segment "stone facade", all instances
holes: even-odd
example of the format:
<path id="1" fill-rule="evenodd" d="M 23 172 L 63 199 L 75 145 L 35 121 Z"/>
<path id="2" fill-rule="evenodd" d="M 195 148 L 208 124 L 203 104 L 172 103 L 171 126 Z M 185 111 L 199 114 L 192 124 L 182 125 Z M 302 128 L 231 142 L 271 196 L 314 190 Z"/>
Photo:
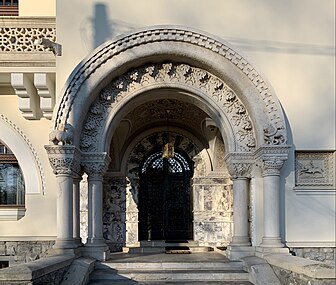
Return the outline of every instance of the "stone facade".
<path id="1" fill-rule="evenodd" d="M 50 248 L 54 245 L 55 241 L 0 241 L 0 260 L 9 261 L 10 266 L 15 264 L 19 264 L 28 262 L 36 260 L 47 256 Z"/>
<path id="2" fill-rule="evenodd" d="M 331 265 L 334 265 L 336 262 L 336 248 L 334 247 L 324 247 L 320 248 L 316 247 L 305 247 L 303 248 L 290 248 L 290 249 L 296 256 L 305 258 L 318 261 L 321 261 Z"/>
<path id="3" fill-rule="evenodd" d="M 275 273 L 279 279 L 281 283 L 281 284 L 285 284 L 306 285 L 334 285 L 335 283 L 335 279 L 317 279 L 310 277 L 306 276 L 302 274 L 287 270 L 276 266 L 272 266 L 273 269 Z"/>

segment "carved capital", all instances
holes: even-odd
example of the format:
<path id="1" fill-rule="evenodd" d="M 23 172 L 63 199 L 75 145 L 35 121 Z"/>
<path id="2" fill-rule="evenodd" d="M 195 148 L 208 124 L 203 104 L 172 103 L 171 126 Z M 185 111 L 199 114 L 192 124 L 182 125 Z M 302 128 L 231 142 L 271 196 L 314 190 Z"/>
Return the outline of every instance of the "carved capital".
<path id="1" fill-rule="evenodd" d="M 227 167 L 230 175 L 233 179 L 242 178 L 250 178 L 252 169 L 252 165 L 251 163 L 233 162 L 235 163 L 230 162 L 232 163 L 227 164 Z"/>
<path id="2" fill-rule="evenodd" d="M 110 158 L 108 157 L 106 153 L 85 153 L 83 159 L 82 164 L 84 168 L 84 171 L 88 174 L 89 178 L 100 178 L 104 175 L 108 168 L 110 162 Z"/>
<path id="3" fill-rule="evenodd" d="M 284 160 L 280 159 L 277 157 L 271 157 L 264 160 L 262 160 L 262 172 L 263 176 L 269 176 L 274 175 L 278 176 L 280 175 L 280 171 L 284 163 Z"/>
<path id="4" fill-rule="evenodd" d="M 229 174 L 230 174 L 231 178 L 235 179 L 240 178 L 250 178 L 251 176 L 253 159 L 249 153 L 230 153 L 225 159 Z"/>
<path id="5" fill-rule="evenodd" d="M 44 147 L 47 150 L 49 161 L 53 169 L 53 172 L 57 175 L 63 174 L 72 175 L 76 175 L 80 173 L 80 156 L 78 151 L 75 146 L 48 145 Z"/>

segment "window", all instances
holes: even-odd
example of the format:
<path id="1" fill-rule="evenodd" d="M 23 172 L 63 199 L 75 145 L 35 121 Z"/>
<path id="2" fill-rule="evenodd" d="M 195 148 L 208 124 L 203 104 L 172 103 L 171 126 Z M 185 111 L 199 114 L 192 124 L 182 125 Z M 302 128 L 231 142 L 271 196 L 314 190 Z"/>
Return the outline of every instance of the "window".
<path id="1" fill-rule="evenodd" d="M 0 141 L 0 207 L 7 206 L 24 206 L 25 202 L 25 186 L 23 176 L 17 160 L 13 153 L 11 151 L 5 144 Z"/>
<path id="2" fill-rule="evenodd" d="M 0 16 L 18 16 L 18 0 L 0 0 Z"/>

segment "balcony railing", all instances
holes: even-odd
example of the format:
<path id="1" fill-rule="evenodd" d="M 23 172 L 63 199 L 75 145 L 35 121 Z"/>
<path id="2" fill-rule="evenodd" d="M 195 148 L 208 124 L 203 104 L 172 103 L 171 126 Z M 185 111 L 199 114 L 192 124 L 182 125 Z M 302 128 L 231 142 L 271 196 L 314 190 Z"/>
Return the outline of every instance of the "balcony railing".
<path id="1" fill-rule="evenodd" d="M 41 39 L 47 39 L 54 42 L 56 39 L 56 27 L 55 18 L 47 17 L 40 18 L 32 17 L 0 17 L 0 66 L 23 66 L 32 64 L 35 66 L 55 66 L 55 58 L 51 51 L 40 43 Z"/>

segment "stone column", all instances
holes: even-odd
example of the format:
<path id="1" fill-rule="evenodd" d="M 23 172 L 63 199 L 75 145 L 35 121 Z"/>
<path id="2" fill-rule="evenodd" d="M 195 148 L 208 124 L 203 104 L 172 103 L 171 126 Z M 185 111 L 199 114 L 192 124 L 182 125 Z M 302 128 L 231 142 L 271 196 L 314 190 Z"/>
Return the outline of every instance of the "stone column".
<path id="1" fill-rule="evenodd" d="M 82 246 L 83 245 L 81 240 L 80 233 L 80 185 L 81 177 L 80 175 L 76 175 L 73 179 L 73 237 L 78 246 Z"/>
<path id="2" fill-rule="evenodd" d="M 108 257 L 109 249 L 103 237 L 103 176 L 107 168 L 109 160 L 105 158 L 107 154 L 97 154 L 93 157 L 90 155 L 91 161 L 84 162 L 84 167 L 85 171 L 88 175 L 88 236 L 83 253 L 84 255 L 89 256 L 95 258 L 99 260 L 106 260 Z"/>
<path id="3" fill-rule="evenodd" d="M 61 251 L 78 247 L 75 242 L 73 236 L 73 179 L 74 169 L 77 169 L 79 164 L 76 153 L 76 147 L 71 145 L 50 145 L 45 147 L 48 153 L 49 160 L 56 176 L 57 186 L 57 237 L 54 249 Z"/>
<path id="4" fill-rule="evenodd" d="M 247 256 L 250 256 L 254 254 L 254 250 L 251 245 L 249 234 L 249 224 L 248 220 L 249 216 L 248 208 L 249 198 L 249 179 L 251 174 L 252 164 L 248 162 L 244 162 L 228 160 L 227 164 L 230 175 L 233 181 L 233 216 L 234 230 L 232 240 L 228 248 L 227 253 L 229 259 L 234 260 Z"/>
<path id="5" fill-rule="evenodd" d="M 264 218 L 264 235 L 262 241 L 261 247 L 271 247 L 280 248 L 285 246 L 281 241 L 280 232 L 280 170 L 283 165 L 284 161 L 276 157 L 269 157 L 262 160 L 262 174 L 263 178 L 264 212 L 263 214 Z"/>

